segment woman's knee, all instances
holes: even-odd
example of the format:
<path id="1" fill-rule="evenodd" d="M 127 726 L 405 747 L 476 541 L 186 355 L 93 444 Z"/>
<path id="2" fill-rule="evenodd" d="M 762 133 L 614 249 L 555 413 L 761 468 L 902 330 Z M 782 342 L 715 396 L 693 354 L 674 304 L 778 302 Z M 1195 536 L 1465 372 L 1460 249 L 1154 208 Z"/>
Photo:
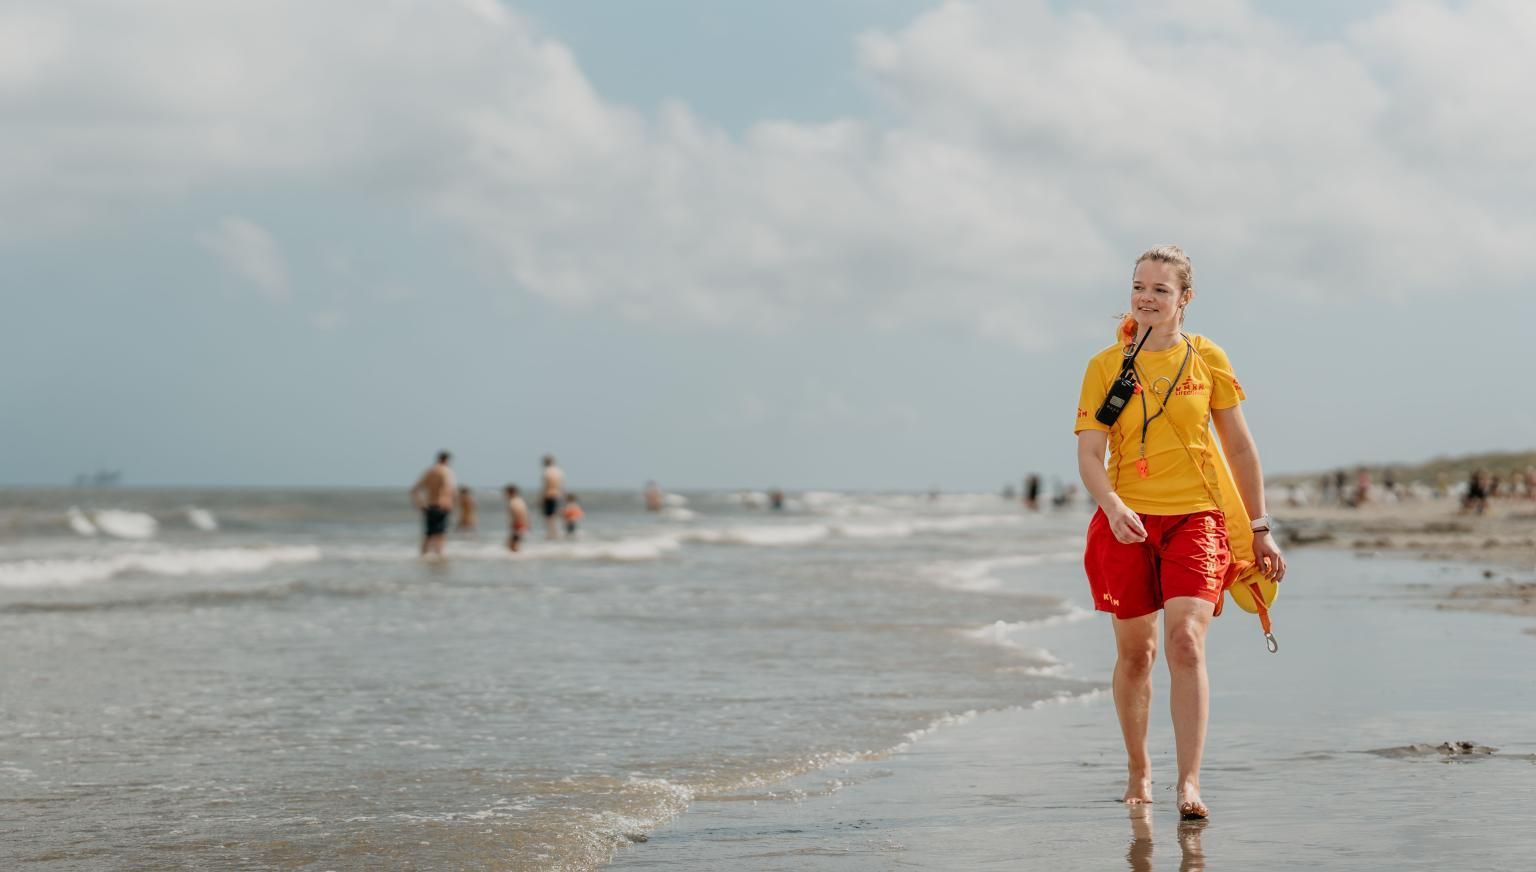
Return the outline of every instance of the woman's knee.
<path id="1" fill-rule="evenodd" d="M 1203 667 L 1205 658 L 1204 635 L 1196 626 L 1170 629 L 1166 643 L 1166 657 L 1170 669 L 1189 669 Z"/>
<path id="2" fill-rule="evenodd" d="M 1157 648 L 1155 640 L 1129 644 L 1123 643 L 1118 646 L 1118 663 L 1121 669 L 1128 675 L 1137 676 L 1150 673 L 1156 660 Z"/>

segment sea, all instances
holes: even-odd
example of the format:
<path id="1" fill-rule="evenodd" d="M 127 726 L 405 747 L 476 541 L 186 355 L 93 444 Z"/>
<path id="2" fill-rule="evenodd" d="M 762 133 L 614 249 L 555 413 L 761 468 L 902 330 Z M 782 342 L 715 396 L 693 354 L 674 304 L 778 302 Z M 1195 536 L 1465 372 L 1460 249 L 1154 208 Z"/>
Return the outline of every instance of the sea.
<path id="1" fill-rule="evenodd" d="M 586 518 L 576 536 L 546 541 L 539 523 L 520 554 L 506 550 L 506 513 L 497 493 L 479 493 L 479 529 L 450 534 L 443 561 L 419 558 L 419 520 L 402 490 L 114 490 L 0 491 L 0 869 L 595 869 L 702 800 L 779 804 L 842 789 L 851 762 L 879 760 L 987 711 L 1027 708 L 1103 692 L 1037 640 L 1042 628 L 1085 621 L 1088 602 L 1035 591 L 1029 580 L 1080 576 L 1085 510 L 1033 511 L 995 494 L 792 492 L 780 510 L 755 491 L 668 494 L 662 512 L 646 512 L 639 492 L 581 492 Z"/>

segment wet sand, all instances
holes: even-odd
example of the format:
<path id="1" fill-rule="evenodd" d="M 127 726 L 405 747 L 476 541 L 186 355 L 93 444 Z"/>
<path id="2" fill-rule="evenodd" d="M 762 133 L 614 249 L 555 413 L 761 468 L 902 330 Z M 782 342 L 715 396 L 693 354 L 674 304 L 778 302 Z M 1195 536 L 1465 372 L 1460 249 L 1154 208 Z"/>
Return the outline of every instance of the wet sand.
<path id="1" fill-rule="evenodd" d="M 1413 502 L 1368 504 L 1359 509 L 1336 507 L 1292 508 L 1277 511 L 1284 535 L 1295 543 L 1347 548 L 1361 554 L 1387 553 L 1442 561 L 1468 561 L 1483 567 L 1479 578 L 1443 590 L 1442 608 L 1490 612 L 1536 618 L 1536 501 L 1495 501 L 1484 515 L 1462 514 L 1452 499 Z"/>
<path id="2" fill-rule="evenodd" d="M 1172 736 L 1167 720 L 1166 673 L 1159 667 L 1152 733 L 1156 803 L 1141 811 L 1117 802 L 1124 783 L 1123 751 L 1107 693 L 1022 711 L 996 712 L 935 732 L 890 758 L 827 771 L 751 795 L 697 802 L 686 815 L 615 857 L 615 869 L 872 870 L 897 869 L 1210 869 L 1311 867 L 1318 870 L 1529 869 L 1536 842 L 1528 811 L 1536 797 L 1536 700 L 1529 677 L 1530 639 L 1505 615 L 1438 610 L 1444 592 L 1481 583 L 1483 567 L 1332 548 L 1297 548 L 1275 617 L 1281 652 L 1268 655 L 1253 617 L 1232 610 L 1213 625 L 1210 647 L 1213 701 L 1202 793 L 1214 812 L 1208 823 L 1180 823 L 1172 798 Z M 1107 681 L 1113 657 L 1105 618 L 1040 629 L 1038 642 L 1068 661 L 1073 675 Z M 1081 604 L 1085 598 L 1073 583 L 1057 579 L 1050 590 Z"/>

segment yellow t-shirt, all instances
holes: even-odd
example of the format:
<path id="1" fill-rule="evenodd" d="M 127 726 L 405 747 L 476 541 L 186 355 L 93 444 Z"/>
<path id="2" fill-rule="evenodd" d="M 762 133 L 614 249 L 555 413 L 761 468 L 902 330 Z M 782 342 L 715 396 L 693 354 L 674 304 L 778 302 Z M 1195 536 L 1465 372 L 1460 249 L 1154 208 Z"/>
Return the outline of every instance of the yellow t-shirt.
<path id="1" fill-rule="evenodd" d="M 1219 493 L 1218 458 L 1209 424 L 1211 410 L 1235 407 L 1246 397 L 1223 349 L 1202 336 L 1189 336 L 1193 349 L 1177 388 L 1165 390 L 1175 376 L 1189 346 L 1182 342 L 1165 351 L 1141 351 L 1135 363 L 1141 391 L 1130 399 L 1114 427 L 1106 427 L 1094 417 L 1114 380 L 1118 377 L 1124 358 L 1121 344 L 1105 348 L 1090 360 L 1084 377 L 1074 433 L 1089 429 L 1108 431 L 1110 455 L 1106 468 L 1113 488 L 1131 510 L 1148 515 L 1176 515 L 1221 508 L 1211 497 Z M 1152 419 L 1167 398 L 1166 410 L 1146 427 L 1146 456 L 1148 476 L 1143 479 L 1137 470 L 1144 419 Z"/>

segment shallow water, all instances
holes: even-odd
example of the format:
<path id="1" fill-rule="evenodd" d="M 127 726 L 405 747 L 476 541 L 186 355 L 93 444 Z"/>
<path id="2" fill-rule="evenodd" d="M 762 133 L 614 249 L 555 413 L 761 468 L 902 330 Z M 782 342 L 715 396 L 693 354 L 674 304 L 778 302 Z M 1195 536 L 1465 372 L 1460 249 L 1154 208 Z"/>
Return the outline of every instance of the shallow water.
<path id="1" fill-rule="evenodd" d="M 1070 627 L 1086 614 L 1058 594 L 1005 586 L 1000 574 L 1075 575 L 1082 518 L 1027 514 L 993 496 L 799 495 L 782 514 L 756 507 L 761 495 L 694 494 L 665 517 L 644 513 L 633 494 L 582 494 L 589 518 L 579 539 L 551 544 L 536 538 L 515 558 L 500 546 L 505 516 L 483 495 L 480 534 L 453 538 L 446 564 L 416 560 L 414 517 L 396 492 L 27 492 L 0 495 L 0 632 L 7 641 L 0 678 L 0 828 L 22 837 L 0 841 L 0 861 L 37 868 L 590 868 L 699 799 L 777 794 L 781 780 L 885 754 L 966 712 L 1019 706 L 1094 689 L 1029 637 L 1032 627 Z"/>

